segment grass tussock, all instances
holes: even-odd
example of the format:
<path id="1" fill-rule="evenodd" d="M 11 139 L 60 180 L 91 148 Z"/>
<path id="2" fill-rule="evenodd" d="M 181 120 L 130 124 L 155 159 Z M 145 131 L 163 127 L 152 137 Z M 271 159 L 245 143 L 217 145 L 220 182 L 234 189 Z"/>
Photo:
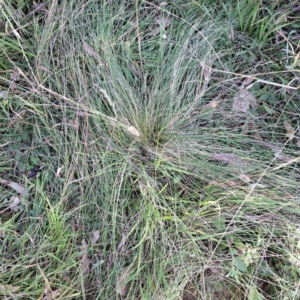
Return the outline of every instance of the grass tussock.
<path id="1" fill-rule="evenodd" d="M 135 1 L 55 1 L 31 4 L 24 1 L 1 2 L 0 106 L 0 178 L 0 216 L 1 262 L 0 294 L 7 299 L 298 299 L 300 294 L 299 275 L 299 155 L 300 151 L 299 120 L 299 22 L 297 1 L 227 1 L 225 5 L 215 1 L 175 1 L 171 2 Z"/>

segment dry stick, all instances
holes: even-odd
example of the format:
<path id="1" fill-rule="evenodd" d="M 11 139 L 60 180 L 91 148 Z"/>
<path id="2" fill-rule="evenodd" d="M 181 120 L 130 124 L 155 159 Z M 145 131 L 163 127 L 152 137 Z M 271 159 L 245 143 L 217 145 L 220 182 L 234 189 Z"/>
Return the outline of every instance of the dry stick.
<path id="1" fill-rule="evenodd" d="M 280 84 L 273 82 L 257 78 L 257 76 L 262 75 L 266 75 L 282 73 L 291 73 L 291 71 L 278 71 L 262 73 L 258 73 L 249 75 L 243 75 L 238 73 L 232 72 L 216 69 L 211 69 L 214 71 L 227 74 L 239 76 L 237 77 L 242 78 L 250 78 L 256 80 L 255 82 L 250 85 L 245 89 L 247 89 L 251 88 L 254 84 L 260 82 L 276 86 L 288 89 L 296 90 L 300 89 L 300 86 L 296 87 L 294 87 L 287 85 Z M 208 69 L 210 67 L 204 64 Z"/>

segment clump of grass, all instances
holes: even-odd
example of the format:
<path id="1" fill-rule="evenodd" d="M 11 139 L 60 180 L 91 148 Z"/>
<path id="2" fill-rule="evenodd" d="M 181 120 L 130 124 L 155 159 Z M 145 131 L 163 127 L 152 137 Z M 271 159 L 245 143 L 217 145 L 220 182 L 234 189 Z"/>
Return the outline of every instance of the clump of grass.
<path id="1" fill-rule="evenodd" d="M 8 92 L 1 104 L 3 119 L 1 143 L 3 151 L 0 166 L 4 177 L 24 185 L 28 193 L 22 200 L 17 213 L 4 215 L 1 225 L 3 275 L 0 284 L 0 292 L 7 297 L 35 299 L 39 297 L 70 299 L 215 299 L 296 299 L 299 294 L 298 218 L 299 214 L 298 171 L 297 167 L 299 150 L 296 132 L 299 95 L 295 92 L 300 71 L 287 64 L 285 70 L 279 62 L 284 58 L 273 42 L 276 32 L 293 28 L 293 18 L 285 27 L 268 14 L 261 20 L 257 17 L 268 11 L 281 11 L 278 7 L 255 1 L 250 16 L 247 9 L 248 1 L 232 2 L 226 7 L 212 1 L 206 7 L 195 2 L 156 5 L 147 1 L 125 2 L 90 1 L 84 5 L 76 0 L 60 3 L 53 1 L 44 9 L 19 18 L 20 12 L 13 12 L 13 6 L 6 3 L 1 8 L 5 13 L 2 20 L 8 24 L 12 34 L 18 28 L 20 39 L 8 34 L 9 45 L 16 44 L 16 53 L 10 54 L 7 44 L 1 44 L 8 59 L 7 72 L 14 67 L 19 76 L 11 90 L 8 85 L 14 81 L 4 74 L 1 78 Z M 257 103 L 243 110 L 234 109 L 233 103 L 245 84 Z M 23 175 L 35 165 L 43 166 L 38 178 L 30 179 Z M 1 197 L 9 199 L 13 192 L 1 186 Z M 293 6 L 284 12 L 286 18 L 292 18 Z M 287 39 L 288 44 L 296 47 L 293 39 Z M 5 210 L 8 202 L 2 201 L 1 205 Z M 18 53 L 25 56 L 21 61 Z"/>

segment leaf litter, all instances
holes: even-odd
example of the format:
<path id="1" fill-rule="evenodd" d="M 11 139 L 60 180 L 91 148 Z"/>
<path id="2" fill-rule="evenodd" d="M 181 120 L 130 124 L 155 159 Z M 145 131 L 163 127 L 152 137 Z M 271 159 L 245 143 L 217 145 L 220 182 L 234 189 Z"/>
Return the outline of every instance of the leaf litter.
<path id="1" fill-rule="evenodd" d="M 4 285 L 0 284 L 0 292 L 10 292 L 10 293 L 18 291 L 20 288 L 21 287 L 9 285 Z"/>
<path id="2" fill-rule="evenodd" d="M 212 159 L 212 160 L 216 160 L 221 162 L 225 164 L 230 163 L 234 163 L 239 161 L 239 160 L 234 154 L 226 153 L 215 154 L 217 153 L 213 154 Z"/>
<path id="3" fill-rule="evenodd" d="M 64 168 L 64 166 L 63 164 L 60 168 L 59 166 L 56 172 L 56 176 L 59 177 L 61 176 L 61 172 Z"/>
<path id="4" fill-rule="evenodd" d="M 34 12 L 48 12 L 48 10 L 46 4 L 42 2 L 40 3 L 38 3 L 34 1 L 33 0 L 33 4 Z"/>
<path id="5" fill-rule="evenodd" d="M 26 193 L 26 189 L 21 185 L 15 182 L 7 180 L 4 180 L 0 179 L 0 183 L 4 184 L 5 185 L 9 186 L 14 189 L 17 193 L 19 193 L 21 197 L 25 195 Z"/>
<path id="6" fill-rule="evenodd" d="M 83 42 L 82 40 L 83 46 L 85 50 L 89 55 L 93 56 L 96 61 L 100 63 L 101 63 L 100 57 L 99 56 L 95 51 L 88 43 L 83 40 Z"/>
<path id="7" fill-rule="evenodd" d="M 133 126 L 128 126 L 130 127 L 127 127 L 128 132 L 133 135 L 137 137 L 141 136 L 140 135 L 140 134 L 137 129 Z"/>
<path id="8" fill-rule="evenodd" d="M 93 244 L 94 246 L 100 237 L 100 231 L 96 231 L 92 233 L 92 237 L 91 242 L 92 246 Z"/>
<path id="9" fill-rule="evenodd" d="M 257 101 L 255 97 L 253 95 L 247 88 L 247 86 L 255 79 L 250 77 L 245 79 L 235 95 L 233 102 L 232 107 L 234 111 L 242 113 L 245 113 L 249 110 L 250 106 L 255 109 L 257 106 Z"/>
<path id="10" fill-rule="evenodd" d="M 249 176 L 243 173 L 239 175 L 239 179 L 246 183 L 249 183 L 251 180 Z"/>
<path id="11" fill-rule="evenodd" d="M 11 204 L 10 202 L 9 207 L 12 211 L 16 212 L 20 209 L 19 206 L 20 202 L 21 204 L 21 199 L 15 196 L 12 196 L 10 200 L 11 200 Z"/>
<path id="12" fill-rule="evenodd" d="M 285 136 L 290 139 L 290 140 L 294 138 L 296 131 L 297 130 L 294 130 L 292 126 L 288 121 L 284 121 L 283 123 L 286 130 Z"/>
<path id="13" fill-rule="evenodd" d="M 148 36 L 153 37 L 157 36 L 160 33 L 161 29 L 165 30 L 169 27 L 171 23 L 171 19 L 168 17 L 159 17 L 155 19 L 155 22 L 160 26 L 155 26 L 155 27 L 151 29 L 151 31 L 148 35 Z"/>
<path id="14" fill-rule="evenodd" d="M 124 246 L 126 242 L 127 238 L 127 237 L 125 233 L 122 233 L 122 237 L 120 242 L 117 248 L 118 250 L 122 251 L 124 250 Z"/>
<path id="15" fill-rule="evenodd" d="M 42 298 L 42 300 L 50 300 L 55 299 L 59 297 L 61 293 L 61 289 L 58 289 L 52 292 L 50 293 L 52 294 L 47 295 Z"/>
<path id="16" fill-rule="evenodd" d="M 130 267 L 127 267 L 120 273 L 117 279 L 116 288 L 117 293 L 121 296 L 123 297 L 126 296 L 127 288 L 126 282 L 130 273 Z"/>
<path id="17" fill-rule="evenodd" d="M 80 262 L 79 267 L 81 271 L 83 276 L 83 280 L 86 282 L 88 274 L 90 273 L 90 261 L 88 258 L 88 245 L 84 239 L 82 241 L 82 246 L 80 247 L 82 252 L 82 258 Z"/>
<path id="18" fill-rule="evenodd" d="M 78 130 L 79 128 L 79 122 L 77 120 L 73 119 L 69 119 L 67 125 L 71 126 L 74 130 Z"/>

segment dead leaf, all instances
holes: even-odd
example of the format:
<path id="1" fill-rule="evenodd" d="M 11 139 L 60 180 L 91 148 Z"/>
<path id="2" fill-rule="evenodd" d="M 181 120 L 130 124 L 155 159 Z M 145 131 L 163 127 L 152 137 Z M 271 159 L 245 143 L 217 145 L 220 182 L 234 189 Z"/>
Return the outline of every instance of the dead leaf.
<path id="1" fill-rule="evenodd" d="M 250 189 L 259 188 L 266 188 L 266 186 L 262 184 L 254 183 L 252 184 L 250 184 L 249 187 Z"/>
<path id="2" fill-rule="evenodd" d="M 256 99 L 250 91 L 246 90 L 244 94 L 244 97 L 247 97 L 248 100 L 250 105 L 252 108 L 256 108 L 258 106 L 257 101 Z"/>
<path id="3" fill-rule="evenodd" d="M 289 162 L 293 161 L 294 159 L 288 156 L 283 155 L 279 152 L 277 152 L 274 154 L 275 158 L 276 158 L 280 160 L 288 163 Z"/>
<path id="4" fill-rule="evenodd" d="M 16 85 L 15 86 L 16 80 L 17 82 L 20 76 L 20 72 L 18 68 L 16 67 L 15 67 L 10 75 L 11 82 L 9 87 L 9 91 L 10 89 L 13 90 L 14 90 Z M 16 33 L 17 35 L 17 32 Z M 20 39 L 20 36 L 19 37 Z"/>
<path id="5" fill-rule="evenodd" d="M 37 67 L 45 72 L 50 73 L 48 74 L 52 74 L 54 73 L 47 68 L 43 66 L 41 66 Z"/>
<path id="6" fill-rule="evenodd" d="M 298 140 L 297 143 L 296 143 L 299 148 L 300 148 L 300 140 Z"/>
<path id="7" fill-rule="evenodd" d="M 201 111 L 199 112 L 202 113 L 210 109 L 216 108 L 223 100 L 224 99 L 220 97 L 216 99 L 215 99 L 209 103 L 204 106 L 203 107 Z"/>
<path id="8" fill-rule="evenodd" d="M 21 39 L 21 37 L 19 33 L 14 29 L 12 30 L 15 35 L 17 38 L 17 39 Z"/>
<path id="9" fill-rule="evenodd" d="M 77 120 L 70 119 L 72 120 L 68 120 L 68 125 L 70 125 L 73 129 L 78 130 L 79 128 L 79 122 L 78 124 Z"/>
<path id="10" fill-rule="evenodd" d="M 285 127 L 286 131 L 285 136 L 289 138 L 289 139 L 293 139 L 294 136 L 296 132 L 288 121 L 284 121 L 283 123 Z"/>
<path id="11" fill-rule="evenodd" d="M 0 283 L 0 292 L 15 292 L 19 290 L 20 288 L 21 287 L 9 285 L 1 285 Z"/>
<path id="12" fill-rule="evenodd" d="M 5 231 L 4 230 L 0 230 L 0 238 L 4 238 L 5 236 Z M 2 223 L 0 219 L 0 221 L 0 226 Z M 1 212 L 0 210 L 0 214 L 1 216 Z M 0 289 L 1 291 L 1 287 Z"/>
<path id="13" fill-rule="evenodd" d="M 211 102 L 207 105 L 209 108 L 215 108 L 221 103 L 223 99 L 220 97 L 216 99 Z"/>
<path id="14" fill-rule="evenodd" d="M 159 16 L 161 17 L 156 18 L 156 20 L 155 20 L 159 25 L 164 26 L 164 28 L 168 27 L 170 25 L 171 21 L 169 17 L 165 17 Z"/>
<path id="15" fill-rule="evenodd" d="M 80 264 L 79 267 L 82 272 L 84 279 L 86 279 L 86 278 L 90 272 L 90 261 L 87 257 L 87 255 L 85 255 L 82 259 Z"/>
<path id="16" fill-rule="evenodd" d="M 240 184 L 236 182 L 232 181 L 228 181 L 224 183 L 226 184 L 225 185 L 229 186 L 230 187 L 239 186 Z"/>
<path id="17" fill-rule="evenodd" d="M 261 140 L 262 142 L 262 139 L 260 135 L 259 131 L 256 130 L 254 135 L 254 139 L 257 140 Z"/>
<path id="18" fill-rule="evenodd" d="M 12 213 L 7 207 L 6 209 L 5 209 L 1 211 L 0 212 L 0 216 L 4 218 L 10 217 Z"/>
<path id="19" fill-rule="evenodd" d="M 47 295 L 42 298 L 42 300 L 49 300 L 56 299 L 59 295 L 60 297 L 61 291 L 61 289 L 58 289 L 56 290 L 50 293 L 52 294 L 48 295 Z"/>
<path id="20" fill-rule="evenodd" d="M 295 67 L 300 64 L 298 62 L 299 60 L 300 54 L 300 50 L 297 55 L 296 55 L 294 59 L 293 66 Z"/>
<path id="21" fill-rule="evenodd" d="M 56 176 L 59 177 L 60 177 L 60 174 L 64 167 L 64 165 L 63 165 L 57 169 Z"/>
<path id="22" fill-rule="evenodd" d="M 33 4 L 34 12 L 46 12 L 48 11 L 45 3 L 38 3 L 34 1 L 33 0 Z"/>
<path id="23" fill-rule="evenodd" d="M 95 52 L 93 48 L 88 45 L 88 43 L 86 43 L 83 39 L 83 46 L 86 52 L 90 55 L 94 57 L 94 59 L 100 63 L 100 59 L 99 55 Z"/>
<path id="24" fill-rule="evenodd" d="M 81 251 L 86 252 L 88 251 L 88 245 L 84 239 L 82 241 L 82 246 L 80 247 L 81 249 Z"/>
<path id="25" fill-rule="evenodd" d="M 34 94 L 41 95 L 41 92 L 36 89 L 37 88 L 31 87 L 33 88 L 30 88 L 20 94 L 23 96 L 25 96 Z"/>
<path id="26" fill-rule="evenodd" d="M 120 273 L 117 279 L 116 289 L 117 293 L 121 296 L 125 296 L 126 294 L 127 289 L 126 282 L 127 281 L 130 269 L 130 267 L 128 267 L 123 270 L 121 274 Z"/>
<path id="27" fill-rule="evenodd" d="M 0 91 L 0 98 L 1 98 L 5 99 L 7 96 L 7 92 L 5 91 Z"/>
<path id="28" fill-rule="evenodd" d="M 11 202 L 9 205 L 9 207 L 12 211 L 17 212 L 19 209 L 19 204 L 21 203 L 21 199 L 15 196 L 13 196 L 10 198 Z"/>
<path id="29" fill-rule="evenodd" d="M 235 96 L 233 100 L 233 110 L 237 112 L 242 112 L 244 113 L 248 111 L 250 106 L 253 108 L 256 108 L 257 106 L 257 101 L 256 99 L 250 91 L 241 86 Z"/>
<path id="30" fill-rule="evenodd" d="M 127 129 L 129 133 L 137 137 L 141 136 L 140 135 L 138 131 L 135 127 L 131 126 L 130 125 Z"/>
<path id="31" fill-rule="evenodd" d="M 229 35 L 232 42 L 234 42 L 235 38 L 234 37 L 234 32 L 232 24 L 230 27 L 230 34 Z"/>
<path id="32" fill-rule="evenodd" d="M 246 77 L 243 82 L 241 86 L 242 89 L 247 89 L 247 87 L 257 78 L 254 76 L 252 77 Z"/>
<path id="33" fill-rule="evenodd" d="M 82 16 L 84 12 L 85 6 L 82 6 L 82 7 L 77 16 Z"/>
<path id="34" fill-rule="evenodd" d="M 241 179 L 243 182 L 248 183 L 252 180 L 245 174 L 240 174 L 239 179 Z"/>
<path id="35" fill-rule="evenodd" d="M 79 267 L 82 272 L 85 281 L 88 278 L 86 278 L 90 271 L 90 261 L 87 256 L 88 252 L 88 245 L 84 239 L 83 238 L 82 243 L 81 250 L 83 251 L 82 258 L 81 263 L 80 261 Z"/>
<path id="36" fill-rule="evenodd" d="M 84 111 L 78 110 L 77 112 L 77 116 L 82 117 L 80 118 L 85 118 L 86 117 L 86 113 Z"/>
<path id="37" fill-rule="evenodd" d="M 94 245 L 95 245 L 97 241 L 100 237 L 100 231 L 96 231 L 92 233 L 92 240 L 91 244 Z"/>
<path id="38" fill-rule="evenodd" d="M 150 37 L 154 37 L 158 35 L 159 34 L 161 30 L 160 27 L 154 27 L 156 28 L 152 29 L 150 34 L 149 35 Z"/>
<path id="39" fill-rule="evenodd" d="M 19 69 L 15 67 L 13 71 L 10 76 L 11 80 L 14 82 L 15 82 L 19 79 L 20 75 Z"/>
<path id="40" fill-rule="evenodd" d="M 156 23 L 160 25 L 159 27 L 155 26 L 151 31 L 149 34 L 150 37 L 154 37 L 158 35 L 160 33 L 161 29 L 161 26 L 164 30 L 170 25 L 171 21 L 170 18 L 166 17 L 168 18 L 163 17 L 159 17 L 155 19 Z"/>
<path id="41" fill-rule="evenodd" d="M 122 238 L 117 248 L 117 249 L 123 251 L 121 250 L 125 250 L 123 249 L 127 238 L 126 234 L 123 233 L 122 236 Z"/>
<path id="42" fill-rule="evenodd" d="M 233 163 L 238 161 L 238 158 L 235 157 L 234 154 L 230 154 L 222 153 L 220 154 L 213 154 L 213 155 L 212 159 L 215 160 L 220 161 L 224 163 Z"/>
<path id="43" fill-rule="evenodd" d="M 5 185 L 7 185 L 14 189 L 16 192 L 20 194 L 20 196 L 24 196 L 26 193 L 26 189 L 24 187 L 17 183 L 12 181 L 6 180 L 4 180 L 0 179 L 0 183 L 1 183 Z"/>
<path id="44" fill-rule="evenodd" d="M 207 66 L 204 62 L 200 62 L 200 66 L 202 67 L 202 73 L 204 77 L 204 80 L 207 82 L 209 82 L 211 75 L 212 70 L 211 67 Z"/>
<path id="45" fill-rule="evenodd" d="M 238 94 L 235 98 L 234 96 L 233 105 L 233 110 L 237 112 L 242 112 L 244 113 L 248 111 L 249 109 L 249 101 L 247 99 L 241 98 Z"/>

